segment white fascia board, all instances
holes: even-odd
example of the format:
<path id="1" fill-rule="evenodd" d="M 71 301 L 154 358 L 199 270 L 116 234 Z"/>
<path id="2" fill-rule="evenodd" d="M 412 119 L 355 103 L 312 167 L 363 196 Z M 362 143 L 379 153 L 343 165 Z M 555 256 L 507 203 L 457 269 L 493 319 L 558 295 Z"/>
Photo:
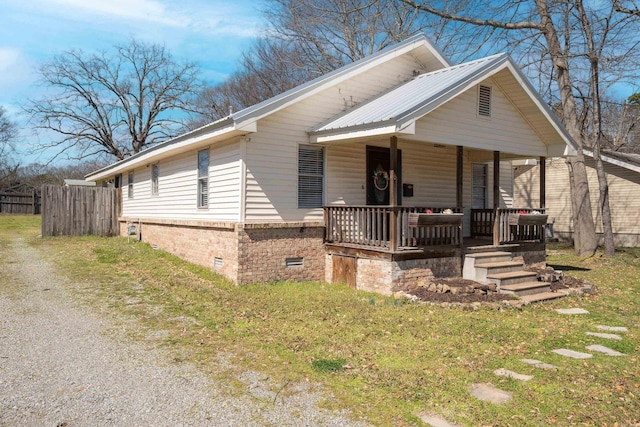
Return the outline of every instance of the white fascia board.
<path id="1" fill-rule="evenodd" d="M 563 157 L 574 156 L 577 154 L 577 150 L 571 145 L 561 145 L 557 144 L 555 145 L 547 146 L 547 152 L 546 157 Z"/>
<path id="2" fill-rule="evenodd" d="M 396 124 L 392 124 L 387 126 L 365 129 L 351 130 L 347 129 L 337 129 L 330 133 L 315 134 L 310 135 L 310 143 L 326 143 L 354 139 L 393 135 L 408 135 L 415 134 L 415 121 L 401 128 L 400 130 Z"/>
<path id="3" fill-rule="evenodd" d="M 210 133 L 196 135 L 191 138 L 187 138 L 171 144 L 161 144 L 157 146 L 141 152 L 136 155 L 120 161 L 107 167 L 87 175 L 85 178 L 88 181 L 98 181 L 135 168 L 139 166 L 165 158 L 189 150 L 193 150 L 236 136 L 244 135 L 252 132 L 245 129 L 237 129 L 235 125 L 230 125 L 216 130 Z"/>
<path id="4" fill-rule="evenodd" d="M 606 155 L 607 154 L 601 154 L 602 160 L 620 167 L 640 173 L 640 167 Z M 593 157 L 593 152 L 588 150 L 584 150 L 584 154 L 590 157 Z"/>
<path id="5" fill-rule="evenodd" d="M 549 123 L 565 142 L 568 148 L 563 151 L 567 154 L 554 154 L 557 150 L 551 147 L 549 150 L 550 151 L 549 156 L 566 156 L 575 155 L 578 145 L 559 122 L 550 110 L 548 106 L 542 100 L 522 73 L 520 69 L 516 66 L 510 58 L 509 58 L 507 66 L 516 80 L 525 92 L 543 114 Z"/>

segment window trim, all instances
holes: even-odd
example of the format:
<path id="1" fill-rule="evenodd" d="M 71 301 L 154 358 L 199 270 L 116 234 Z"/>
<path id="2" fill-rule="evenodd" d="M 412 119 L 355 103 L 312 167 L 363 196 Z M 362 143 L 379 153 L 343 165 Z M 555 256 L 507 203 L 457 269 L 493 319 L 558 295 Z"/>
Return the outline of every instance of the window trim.
<path id="1" fill-rule="evenodd" d="M 127 198 L 129 199 L 133 199 L 134 197 L 134 173 L 135 172 L 131 171 L 127 173 Z"/>
<path id="2" fill-rule="evenodd" d="M 151 165 L 151 194 L 155 196 L 159 195 L 159 164 L 157 163 Z"/>
<path id="3" fill-rule="evenodd" d="M 489 169 L 487 163 L 472 163 L 472 188 L 471 201 L 472 209 L 486 209 L 488 205 L 488 198 L 489 176 Z M 474 188 L 480 188 L 481 186 L 484 190 L 483 201 L 483 206 L 480 208 L 474 206 Z M 484 171 L 484 181 L 483 185 L 476 185 L 475 175 L 474 170 L 475 166 L 482 166 Z"/>
<path id="4" fill-rule="evenodd" d="M 197 156 L 197 205 L 198 209 L 209 209 L 209 203 L 210 187 L 209 185 L 210 151 L 207 147 L 207 149 L 198 151 Z M 200 158 L 205 152 L 207 157 L 207 162 L 206 173 L 203 172 L 200 167 L 201 160 Z M 204 195 L 203 189 L 203 183 L 206 187 L 206 202 L 202 196 Z"/>
<path id="5" fill-rule="evenodd" d="M 326 167 L 326 151 L 324 146 L 316 146 L 308 144 L 298 144 L 297 159 L 297 189 L 296 193 L 297 197 L 297 209 L 316 209 L 323 208 L 325 203 Z M 321 178 L 320 191 L 320 206 L 311 206 L 301 205 L 300 180 L 302 176 L 307 177 Z M 300 169 L 301 153 L 301 149 L 308 149 L 320 152 L 322 165 L 320 174 L 301 173 Z"/>

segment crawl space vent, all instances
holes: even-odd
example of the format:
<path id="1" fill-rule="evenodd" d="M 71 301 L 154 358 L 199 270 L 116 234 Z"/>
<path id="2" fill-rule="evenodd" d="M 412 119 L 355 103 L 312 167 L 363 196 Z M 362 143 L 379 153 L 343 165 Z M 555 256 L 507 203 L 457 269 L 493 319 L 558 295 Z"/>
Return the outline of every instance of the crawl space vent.
<path id="1" fill-rule="evenodd" d="M 213 264 L 216 269 L 222 268 L 223 264 L 223 259 L 219 257 L 214 257 L 214 261 Z"/>
<path id="2" fill-rule="evenodd" d="M 299 268 L 303 267 L 303 258 L 301 257 L 297 257 L 295 258 L 286 258 L 285 262 L 286 266 L 286 268 Z"/>

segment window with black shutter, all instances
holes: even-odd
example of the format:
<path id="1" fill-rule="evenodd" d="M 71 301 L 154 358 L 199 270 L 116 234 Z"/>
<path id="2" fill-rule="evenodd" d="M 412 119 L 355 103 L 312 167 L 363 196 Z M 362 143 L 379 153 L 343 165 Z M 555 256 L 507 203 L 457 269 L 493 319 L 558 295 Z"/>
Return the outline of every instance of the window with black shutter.
<path id="1" fill-rule="evenodd" d="M 298 208 L 318 208 L 323 206 L 324 168 L 324 148 L 320 147 L 305 145 L 299 145 L 298 156 Z"/>

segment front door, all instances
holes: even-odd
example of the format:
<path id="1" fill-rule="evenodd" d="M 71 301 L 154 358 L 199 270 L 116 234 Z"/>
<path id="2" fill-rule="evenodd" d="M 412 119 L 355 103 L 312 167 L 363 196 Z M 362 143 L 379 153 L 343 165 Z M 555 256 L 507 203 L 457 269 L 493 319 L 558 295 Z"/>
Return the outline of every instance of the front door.
<path id="1" fill-rule="evenodd" d="M 390 148 L 367 146 L 367 205 L 389 205 L 390 199 Z M 397 150 L 398 158 L 396 174 L 397 178 L 396 194 L 398 195 L 398 205 L 401 205 L 401 169 L 401 151 Z"/>

